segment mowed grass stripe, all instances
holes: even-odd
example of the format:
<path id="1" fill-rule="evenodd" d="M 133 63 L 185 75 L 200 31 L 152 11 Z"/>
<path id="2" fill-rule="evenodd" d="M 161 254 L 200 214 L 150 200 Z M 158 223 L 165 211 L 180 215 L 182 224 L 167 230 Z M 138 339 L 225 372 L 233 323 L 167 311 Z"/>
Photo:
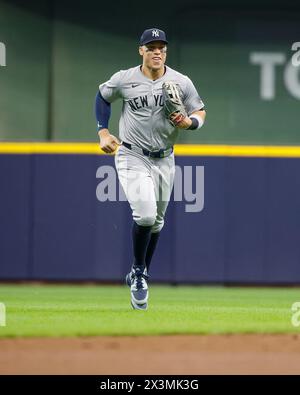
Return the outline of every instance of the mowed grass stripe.
<path id="1" fill-rule="evenodd" d="M 6 327 L 0 327 L 0 337 L 33 336 L 84 336 L 107 335 L 135 335 L 194 334 L 251 333 L 299 333 L 299 327 L 294 327 L 291 322 L 292 313 L 291 308 L 293 303 L 300 300 L 299 288 L 242 288 L 187 286 L 163 286 L 151 285 L 150 290 L 150 300 L 148 312 L 132 310 L 129 300 L 129 290 L 126 286 L 44 285 L 0 285 L 0 301 L 6 305 Z"/>

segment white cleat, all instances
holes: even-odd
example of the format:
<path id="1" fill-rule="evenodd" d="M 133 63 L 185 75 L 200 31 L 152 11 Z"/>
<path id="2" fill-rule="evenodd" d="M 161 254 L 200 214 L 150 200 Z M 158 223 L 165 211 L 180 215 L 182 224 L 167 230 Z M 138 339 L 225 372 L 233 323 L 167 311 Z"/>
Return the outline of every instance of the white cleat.
<path id="1" fill-rule="evenodd" d="M 146 310 L 148 306 L 148 298 L 149 294 L 148 289 L 148 284 L 147 282 L 149 278 L 147 274 L 146 268 L 144 269 L 137 266 L 132 268 L 131 272 L 127 274 L 126 279 L 126 283 L 130 286 L 131 290 L 131 304 L 134 309 L 141 310 Z"/>

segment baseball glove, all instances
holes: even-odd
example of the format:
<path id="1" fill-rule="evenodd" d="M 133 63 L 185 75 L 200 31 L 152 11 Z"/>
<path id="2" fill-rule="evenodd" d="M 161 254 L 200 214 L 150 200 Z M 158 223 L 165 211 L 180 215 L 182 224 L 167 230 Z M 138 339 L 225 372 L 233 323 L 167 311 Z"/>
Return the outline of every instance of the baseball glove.
<path id="1" fill-rule="evenodd" d="M 163 83 L 162 88 L 162 92 L 164 100 L 164 111 L 166 117 L 172 125 L 176 127 L 187 115 L 186 110 L 182 101 L 182 92 L 180 86 L 174 82 L 170 81 Z"/>

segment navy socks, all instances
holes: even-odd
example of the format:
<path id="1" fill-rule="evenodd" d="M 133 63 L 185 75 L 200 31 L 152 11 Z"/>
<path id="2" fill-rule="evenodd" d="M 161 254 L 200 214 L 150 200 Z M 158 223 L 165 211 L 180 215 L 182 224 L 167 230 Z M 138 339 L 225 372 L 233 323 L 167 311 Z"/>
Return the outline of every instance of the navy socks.
<path id="1" fill-rule="evenodd" d="M 144 267 L 146 264 L 146 256 L 147 250 L 151 236 L 151 230 L 152 226 L 141 226 L 135 223 L 134 221 L 132 231 L 133 248 L 134 258 L 134 266 L 140 266 Z"/>
<path id="2" fill-rule="evenodd" d="M 134 222 L 132 230 L 133 249 L 134 257 L 134 266 L 146 266 L 148 273 L 152 258 L 158 242 L 160 234 L 160 232 L 155 233 L 151 233 L 152 226 L 140 226 Z"/>
<path id="3" fill-rule="evenodd" d="M 149 269 L 152 258 L 159 238 L 160 232 L 156 232 L 158 233 L 151 233 L 151 237 L 149 242 L 146 254 L 146 256 L 145 260 L 146 264 L 147 272 L 149 272 Z"/>

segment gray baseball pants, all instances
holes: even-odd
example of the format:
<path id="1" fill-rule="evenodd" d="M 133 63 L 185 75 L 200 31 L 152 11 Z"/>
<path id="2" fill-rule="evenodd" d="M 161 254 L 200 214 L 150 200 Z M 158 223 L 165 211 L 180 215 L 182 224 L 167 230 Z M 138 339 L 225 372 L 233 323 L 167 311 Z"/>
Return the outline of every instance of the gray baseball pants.
<path id="1" fill-rule="evenodd" d="M 132 210 L 133 219 L 138 225 L 145 226 L 152 226 L 151 232 L 155 233 L 160 231 L 164 224 L 164 218 L 174 183 L 175 169 L 175 164 L 174 153 L 164 158 L 151 158 L 122 146 L 121 145 L 115 156 L 115 163 L 120 183 Z"/>

